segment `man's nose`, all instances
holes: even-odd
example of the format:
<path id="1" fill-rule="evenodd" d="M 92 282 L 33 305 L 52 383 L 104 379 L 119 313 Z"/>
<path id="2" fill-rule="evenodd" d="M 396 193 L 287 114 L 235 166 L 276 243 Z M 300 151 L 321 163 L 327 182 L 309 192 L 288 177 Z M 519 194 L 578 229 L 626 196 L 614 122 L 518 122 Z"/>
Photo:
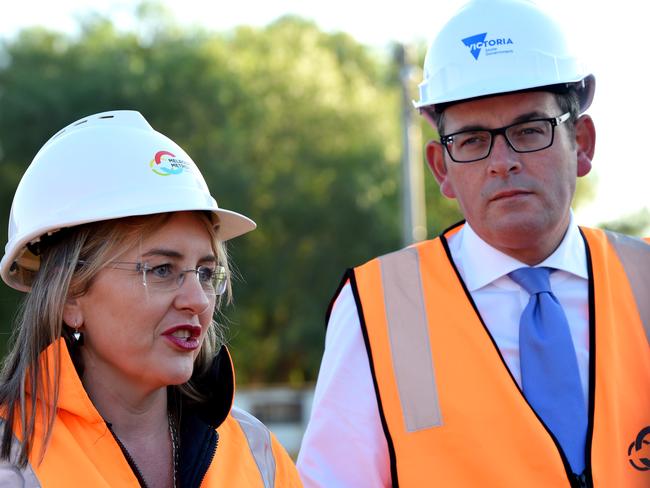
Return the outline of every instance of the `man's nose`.
<path id="1" fill-rule="evenodd" d="M 507 140 L 505 134 L 496 134 L 494 136 L 492 149 L 488 158 L 488 162 L 487 167 L 491 174 L 497 176 L 505 176 L 513 172 L 521 170 L 521 153 L 516 152 Z"/>

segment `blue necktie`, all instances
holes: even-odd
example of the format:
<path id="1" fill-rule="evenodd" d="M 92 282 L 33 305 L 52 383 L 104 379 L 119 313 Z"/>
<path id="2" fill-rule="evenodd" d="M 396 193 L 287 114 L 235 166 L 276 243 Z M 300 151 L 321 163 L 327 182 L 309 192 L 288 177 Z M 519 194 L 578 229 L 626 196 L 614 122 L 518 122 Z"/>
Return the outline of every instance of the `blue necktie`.
<path id="1" fill-rule="evenodd" d="M 560 304 L 550 288 L 549 276 L 552 270 L 544 267 L 536 268 L 519 268 L 508 275 L 530 294 L 530 299 L 521 316 L 519 333 L 520 361 L 523 393 L 535 411 L 558 440 L 574 472 L 579 475 L 585 470 L 585 446 L 588 421 L 583 391 L 581 384 L 576 356 L 566 317 Z"/>

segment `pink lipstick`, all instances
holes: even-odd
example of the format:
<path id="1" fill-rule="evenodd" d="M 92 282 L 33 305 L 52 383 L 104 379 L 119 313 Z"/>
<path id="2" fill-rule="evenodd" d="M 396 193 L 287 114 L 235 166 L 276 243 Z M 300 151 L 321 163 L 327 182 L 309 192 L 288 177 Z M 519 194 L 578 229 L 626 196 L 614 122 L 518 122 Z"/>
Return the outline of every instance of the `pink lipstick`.
<path id="1" fill-rule="evenodd" d="M 201 326 L 188 324 L 182 324 L 180 325 L 174 326 L 166 330 L 163 335 L 167 340 L 180 349 L 187 351 L 196 350 L 200 345 L 199 338 L 202 330 Z"/>

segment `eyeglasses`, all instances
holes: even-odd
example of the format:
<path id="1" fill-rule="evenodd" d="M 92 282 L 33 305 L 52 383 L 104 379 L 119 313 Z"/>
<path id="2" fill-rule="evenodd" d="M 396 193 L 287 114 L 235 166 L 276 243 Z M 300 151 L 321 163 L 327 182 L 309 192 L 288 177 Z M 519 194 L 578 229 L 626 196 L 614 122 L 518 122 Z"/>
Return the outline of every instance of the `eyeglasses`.
<path id="1" fill-rule="evenodd" d="M 440 140 L 446 149 L 452 160 L 459 163 L 468 163 L 485 159 L 490 155 L 496 135 L 502 134 L 511 148 L 516 152 L 521 153 L 535 152 L 548 148 L 553 144 L 555 127 L 567 121 L 570 117 L 570 113 L 568 112 L 556 117 L 535 119 L 509 125 L 504 127 L 493 129 L 479 129 L 467 130 L 441 136 Z"/>
<path id="2" fill-rule="evenodd" d="M 199 266 L 193 269 L 180 270 L 174 264 L 168 263 L 152 266 L 147 263 L 139 262 L 114 262 L 108 265 L 112 268 L 133 271 L 142 274 L 142 283 L 144 286 L 157 291 L 171 291 L 179 289 L 183 284 L 187 273 L 195 273 L 203 290 L 207 295 L 214 296 L 222 295 L 226 291 L 227 277 L 225 267 L 218 265 L 214 267 L 206 266 Z"/>

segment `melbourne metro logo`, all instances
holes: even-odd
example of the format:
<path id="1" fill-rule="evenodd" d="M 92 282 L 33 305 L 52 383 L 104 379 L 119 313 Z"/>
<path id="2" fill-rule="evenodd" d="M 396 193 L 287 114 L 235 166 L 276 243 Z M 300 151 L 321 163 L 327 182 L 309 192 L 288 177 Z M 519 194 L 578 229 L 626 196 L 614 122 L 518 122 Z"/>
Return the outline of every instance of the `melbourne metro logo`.
<path id="1" fill-rule="evenodd" d="M 485 55 L 502 54 L 512 53 L 511 45 L 515 44 L 510 37 L 491 38 L 486 40 L 487 36 L 487 32 L 485 32 L 462 39 L 463 44 L 469 48 L 471 54 L 477 61 L 482 49 L 485 48 Z"/>
<path id="2" fill-rule="evenodd" d="M 153 172 L 161 176 L 167 176 L 180 174 L 189 169 L 189 163 L 177 157 L 169 151 L 158 151 L 150 163 L 150 167 Z"/>

